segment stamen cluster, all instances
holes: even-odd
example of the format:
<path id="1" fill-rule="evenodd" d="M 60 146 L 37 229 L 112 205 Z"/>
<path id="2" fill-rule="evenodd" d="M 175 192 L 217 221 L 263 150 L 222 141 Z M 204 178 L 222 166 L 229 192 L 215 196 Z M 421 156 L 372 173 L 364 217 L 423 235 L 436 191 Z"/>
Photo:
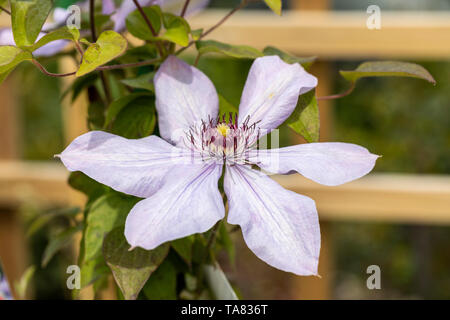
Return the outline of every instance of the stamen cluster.
<path id="1" fill-rule="evenodd" d="M 215 119 L 209 118 L 207 122 L 202 120 L 201 123 L 193 126 L 186 132 L 185 143 L 188 148 L 199 153 L 203 160 L 215 159 L 221 162 L 228 162 L 229 164 L 238 163 L 242 164 L 248 163 L 248 151 L 256 145 L 260 136 L 260 130 L 256 123 L 249 125 L 250 117 L 247 117 L 241 125 L 238 125 L 237 114 L 229 113 L 228 119 L 225 113 L 221 118 L 220 116 Z"/>

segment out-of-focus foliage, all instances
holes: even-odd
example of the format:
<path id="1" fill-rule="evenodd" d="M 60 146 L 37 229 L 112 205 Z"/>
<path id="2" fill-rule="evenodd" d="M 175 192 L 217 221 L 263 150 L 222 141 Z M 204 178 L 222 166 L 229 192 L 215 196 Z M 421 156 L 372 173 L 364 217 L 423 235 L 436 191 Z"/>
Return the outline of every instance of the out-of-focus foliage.
<path id="1" fill-rule="evenodd" d="M 421 63 L 435 78 L 437 82 L 436 87 L 417 79 L 373 78 L 360 80 L 353 94 L 335 102 L 334 140 L 356 143 L 367 147 L 374 153 L 384 156 L 377 162 L 376 171 L 439 174 L 450 174 L 450 82 L 450 64 L 445 62 L 433 63 Z M 450 231 L 448 227 L 424 226 L 412 226 L 354 223 L 335 223 L 333 236 L 336 252 L 337 281 L 336 296 L 343 298 L 435 298 L 446 299 L 450 298 L 450 278 L 448 271 L 450 264 L 450 256 L 445 254 L 450 243 Z M 371 264 L 379 264 L 382 274 L 382 290 L 369 291 L 365 286 L 367 275 L 364 270 Z M 349 69 L 355 67 L 357 63 L 339 63 L 336 69 Z M 346 83 L 342 81 L 336 85 L 336 93 L 345 88 Z"/>

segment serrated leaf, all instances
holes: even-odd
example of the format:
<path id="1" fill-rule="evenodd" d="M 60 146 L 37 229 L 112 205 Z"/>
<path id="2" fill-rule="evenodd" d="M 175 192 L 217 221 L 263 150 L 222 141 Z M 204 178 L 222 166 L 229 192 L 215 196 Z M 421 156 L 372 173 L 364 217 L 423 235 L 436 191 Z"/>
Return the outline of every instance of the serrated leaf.
<path id="1" fill-rule="evenodd" d="M 14 0 L 10 0 L 11 8 L 11 17 L 14 40 L 17 46 L 29 46 L 33 45 L 40 32 L 45 21 L 53 5 L 53 0 L 36 0 L 30 1 Z"/>
<path id="2" fill-rule="evenodd" d="M 115 31 L 107 30 L 100 34 L 99 38 L 97 39 L 96 43 L 90 45 L 84 53 L 82 62 L 79 69 L 76 74 L 77 78 L 78 77 L 93 71 L 98 67 L 105 64 L 123 54 L 126 50 L 127 46 L 127 42 L 125 38 L 121 35 Z"/>
<path id="3" fill-rule="evenodd" d="M 151 72 L 144 74 L 140 75 L 135 78 L 122 79 L 121 82 L 126 85 L 133 88 L 144 89 L 154 92 L 154 87 L 153 80 L 155 73 L 156 72 Z"/>
<path id="4" fill-rule="evenodd" d="M 435 84 L 436 82 L 430 73 L 423 67 L 417 64 L 407 62 L 393 61 L 370 61 L 360 64 L 354 71 L 340 71 L 341 75 L 350 82 L 355 83 L 359 79 L 365 77 L 384 77 L 388 76 L 407 77 L 419 78 Z"/>
<path id="5" fill-rule="evenodd" d="M 177 270 L 168 257 L 151 275 L 150 277 L 143 287 L 142 291 L 147 299 L 152 300 L 173 300 L 177 299 Z"/>
<path id="6" fill-rule="evenodd" d="M 171 245 L 172 247 L 179 256 L 190 266 L 192 262 L 192 252 L 194 240 L 194 237 L 190 236 L 187 237 L 171 241 Z"/>
<path id="7" fill-rule="evenodd" d="M 305 69 L 307 69 L 313 64 L 316 59 L 316 57 L 297 57 L 289 54 L 277 48 L 271 46 L 267 46 L 269 47 L 264 48 L 263 53 L 265 56 L 276 55 L 280 57 L 283 61 L 289 64 L 298 63 L 302 65 Z"/>
<path id="8" fill-rule="evenodd" d="M 78 41 L 80 35 L 78 29 L 74 28 L 63 27 L 48 33 L 41 38 L 33 45 L 28 48 L 26 48 L 32 52 L 49 43 L 58 40 L 63 40 Z"/>
<path id="9" fill-rule="evenodd" d="M 50 261 L 57 252 L 67 246 L 72 242 L 74 235 L 82 230 L 82 226 L 78 225 L 65 230 L 58 234 L 52 237 L 46 247 L 42 257 L 41 265 L 44 269 Z"/>
<path id="10" fill-rule="evenodd" d="M 154 39 L 154 35 L 152 35 L 146 22 L 139 11 L 140 10 L 135 10 L 127 16 L 126 21 L 126 26 L 128 31 L 134 36 L 140 39 L 145 40 L 150 40 Z M 157 35 L 161 28 L 161 12 L 158 6 L 151 6 L 142 8 L 147 17 L 156 33 Z"/>
<path id="11" fill-rule="evenodd" d="M 166 257 L 169 251 L 169 244 L 164 244 L 152 250 L 145 250 L 141 248 L 135 248 L 129 252 L 130 247 L 124 236 L 123 228 L 119 227 L 111 231 L 105 238 L 103 246 L 103 255 L 106 262 L 113 274 L 115 280 L 126 300 L 132 300 L 136 299 L 139 293 L 150 276 L 158 267 Z"/>
<path id="12" fill-rule="evenodd" d="M 105 128 L 108 127 L 120 112 L 121 110 L 130 104 L 135 100 L 141 97 L 148 96 L 149 96 L 149 93 L 145 92 L 136 92 L 138 93 L 133 93 L 117 99 L 111 103 L 107 110 L 105 122 Z"/>
<path id="13" fill-rule="evenodd" d="M 278 15 L 281 15 L 282 5 L 282 1 L 280 0 L 264 0 L 264 1 L 269 8 Z"/>
<path id="14" fill-rule="evenodd" d="M 220 53 L 224 54 L 231 57 L 237 58 L 241 58 L 254 59 L 263 56 L 263 53 L 256 49 L 252 47 L 244 45 L 232 45 L 213 40 L 201 40 L 196 42 L 196 47 L 199 53 L 199 54 L 203 54 L 211 52 Z"/>
<path id="15" fill-rule="evenodd" d="M 319 111 L 317 101 L 315 95 L 315 90 L 312 90 L 304 94 L 299 97 L 296 108 L 292 114 L 285 123 L 296 132 L 304 137 L 306 141 L 311 142 L 317 142 L 319 139 L 319 130 L 320 126 L 319 115 Z"/>
<path id="16" fill-rule="evenodd" d="M 154 99 L 153 97 L 142 97 L 138 98 L 126 106 L 120 111 L 112 125 L 111 132 L 126 138 L 135 139 L 145 137 L 151 135 L 155 127 L 156 121 Z"/>
<path id="17" fill-rule="evenodd" d="M 189 38 L 190 28 L 188 23 L 183 18 L 170 13 L 163 13 L 163 23 L 166 30 L 164 34 L 158 37 L 161 39 L 169 41 L 177 44 L 184 47 L 189 44 Z"/>

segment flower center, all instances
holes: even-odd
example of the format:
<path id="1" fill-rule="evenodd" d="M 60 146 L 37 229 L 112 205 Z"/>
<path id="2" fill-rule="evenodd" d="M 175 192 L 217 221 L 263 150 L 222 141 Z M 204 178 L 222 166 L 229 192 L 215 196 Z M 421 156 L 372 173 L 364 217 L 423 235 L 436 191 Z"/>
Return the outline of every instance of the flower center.
<path id="1" fill-rule="evenodd" d="M 203 160 L 208 160 L 213 159 L 219 162 L 238 163 L 248 163 L 248 151 L 257 144 L 260 134 L 260 130 L 255 123 L 249 125 L 250 118 L 249 117 L 240 125 L 238 125 L 237 116 L 230 113 L 228 118 L 224 115 L 215 119 L 210 118 L 207 122 L 202 120 L 201 124 L 192 126 L 186 134 L 185 139 L 185 143 L 188 148 L 200 154 Z"/>

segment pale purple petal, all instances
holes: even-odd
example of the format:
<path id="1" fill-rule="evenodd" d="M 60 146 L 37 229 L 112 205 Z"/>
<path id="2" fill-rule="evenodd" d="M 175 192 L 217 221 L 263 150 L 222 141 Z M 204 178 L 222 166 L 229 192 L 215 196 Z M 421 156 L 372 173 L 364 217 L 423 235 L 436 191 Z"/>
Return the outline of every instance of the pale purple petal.
<path id="1" fill-rule="evenodd" d="M 296 106 L 299 94 L 309 91 L 317 85 L 317 79 L 305 71 L 299 63 L 293 64 L 288 64 L 284 62 L 277 56 L 266 56 L 255 60 L 249 72 L 242 95 L 239 110 L 239 123 L 243 123 L 250 116 L 250 124 L 259 121 L 258 125 L 266 133 L 276 128 L 286 120 L 291 114 Z"/>
<path id="2" fill-rule="evenodd" d="M 14 46 L 16 45 L 14 40 L 13 33 L 11 28 L 2 28 L 4 29 L 0 29 L 0 45 L 10 45 Z"/>
<path id="3" fill-rule="evenodd" d="M 372 154 L 365 148 L 354 144 L 334 142 L 328 143 L 307 143 L 278 149 L 264 150 L 253 150 L 249 152 L 249 160 L 265 170 L 274 173 L 286 174 L 295 171 L 312 180 L 324 185 L 333 186 L 342 184 L 359 178 L 369 173 L 375 165 L 376 161 L 379 156 Z"/>
<path id="4" fill-rule="evenodd" d="M 102 14 L 105 15 L 111 15 L 116 9 L 115 5 L 114 0 L 103 0 L 102 3 Z"/>
<path id="5" fill-rule="evenodd" d="M 67 46 L 68 41 L 64 40 L 56 40 L 45 45 L 38 49 L 33 52 L 33 56 L 37 57 L 42 56 L 51 56 L 59 52 Z M 0 30 L 0 45 L 11 45 L 15 46 L 16 45 L 14 40 L 13 33 L 11 28 L 5 28 Z M 46 33 L 39 33 L 37 40 L 43 37 Z"/>
<path id="6" fill-rule="evenodd" d="M 92 131 L 78 137 L 58 156 L 70 171 L 80 171 L 97 181 L 118 191 L 140 197 L 148 197 L 155 193 L 163 184 L 165 174 L 182 163 L 186 163 L 186 152 L 181 149 L 174 147 L 157 136 L 151 136 L 139 139 L 128 139 L 101 131 Z"/>
<path id="7" fill-rule="evenodd" d="M 216 118 L 218 114 L 218 95 L 212 82 L 206 75 L 196 68 L 173 56 L 169 56 L 160 67 L 154 78 L 159 129 L 162 137 L 167 140 L 175 143 L 179 141 L 178 137 L 182 136 L 187 129 L 202 120 L 206 121 L 210 118 Z"/>
<path id="8" fill-rule="evenodd" d="M 115 22 L 114 29 L 115 31 L 119 32 L 125 29 L 125 22 L 126 18 L 129 14 L 137 9 L 136 6 L 132 0 L 124 0 L 121 5 L 111 17 L 111 20 Z M 154 4 L 159 4 L 159 1 L 155 0 L 138 0 L 139 4 L 143 7 L 148 6 Z"/>
<path id="9" fill-rule="evenodd" d="M 228 223 L 240 225 L 247 245 L 258 257 L 270 265 L 281 270 L 294 273 L 298 275 L 316 275 L 317 271 L 320 248 L 320 230 L 317 212 L 314 201 L 309 198 L 284 189 L 274 181 L 262 173 L 240 165 L 227 167 L 224 183 L 229 205 Z"/>
<path id="10" fill-rule="evenodd" d="M 49 43 L 41 47 L 33 52 L 33 56 L 37 57 L 52 56 L 60 52 L 68 45 L 69 41 L 63 40 L 57 40 Z M 39 39 L 45 34 L 40 34 L 38 38 Z"/>
<path id="11" fill-rule="evenodd" d="M 218 180 L 221 175 L 222 167 L 211 162 L 200 165 L 181 166 L 172 171 L 166 178 L 166 182 L 162 188 L 150 198 L 141 201 L 135 205 L 128 216 L 125 225 L 125 235 L 127 240 L 132 247 L 140 247 L 150 250 L 165 242 L 187 236 L 192 234 L 205 232 L 213 226 L 216 222 L 224 217 L 224 207 L 222 197 L 218 189 Z"/>

